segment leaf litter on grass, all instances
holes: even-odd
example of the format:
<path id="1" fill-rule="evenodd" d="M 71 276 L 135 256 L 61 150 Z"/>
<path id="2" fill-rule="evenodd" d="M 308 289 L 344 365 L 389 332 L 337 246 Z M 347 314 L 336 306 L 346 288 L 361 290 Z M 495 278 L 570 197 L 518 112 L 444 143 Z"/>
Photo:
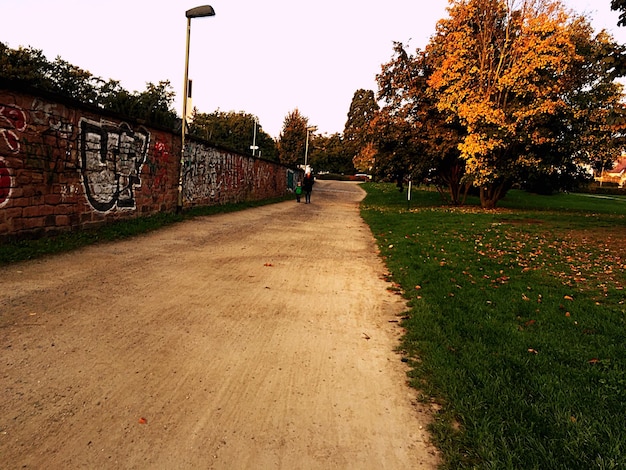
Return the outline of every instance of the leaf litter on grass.
<path id="1" fill-rule="evenodd" d="M 577 455 L 577 461 L 591 462 L 597 456 L 626 463 L 614 449 L 624 409 L 624 357 L 621 339 L 626 321 L 624 305 L 626 238 L 622 219 L 602 220 L 585 215 L 558 213 L 428 207 L 371 214 L 380 248 L 390 270 L 391 280 L 410 301 L 411 311 L 405 323 L 407 334 L 402 346 L 415 369 L 410 373 L 414 384 L 441 404 L 446 414 L 462 423 L 467 445 L 448 434 L 438 441 L 453 460 L 471 450 L 477 458 L 496 467 L 504 461 L 491 455 L 507 455 L 521 462 L 518 468 L 538 468 L 538 461 L 546 468 Z M 475 423 L 503 422 L 511 422 L 511 432 L 500 432 L 501 439 L 486 451 L 479 436 L 494 435 L 494 427 Z M 544 436 L 551 442 L 542 458 L 526 459 L 546 443 Z"/>
<path id="2" fill-rule="evenodd" d="M 596 292 L 604 296 L 611 290 L 624 291 L 626 264 L 626 234 L 616 230 L 608 231 L 569 230 L 561 233 L 537 231 L 521 231 L 509 232 L 500 228 L 497 234 L 487 232 L 476 236 L 475 250 L 478 255 L 515 267 L 519 267 L 523 273 L 531 271 L 543 270 L 545 274 L 559 279 L 562 284 L 572 288 L 579 292 Z M 496 281 L 509 280 L 504 275 Z M 597 301 L 603 300 L 598 296 Z M 625 302 L 623 298 L 619 302 Z"/>

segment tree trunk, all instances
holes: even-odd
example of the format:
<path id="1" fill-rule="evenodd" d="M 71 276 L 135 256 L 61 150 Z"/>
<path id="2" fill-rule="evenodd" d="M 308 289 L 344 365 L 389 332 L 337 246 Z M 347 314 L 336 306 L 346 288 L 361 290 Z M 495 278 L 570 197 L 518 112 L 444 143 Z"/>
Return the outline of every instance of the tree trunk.
<path id="1" fill-rule="evenodd" d="M 462 184 L 461 181 L 463 174 L 464 167 L 460 164 L 457 163 L 450 166 L 447 170 L 440 173 L 440 178 L 447 186 L 451 205 L 458 206 L 463 205 L 464 201 L 463 193 L 467 194 L 468 187 L 466 184 Z"/>
<path id="2" fill-rule="evenodd" d="M 480 190 L 480 197 L 481 207 L 484 209 L 494 209 L 497 203 L 506 193 L 506 189 L 507 185 L 506 182 L 498 182 L 496 183 L 490 183 L 481 187 Z"/>

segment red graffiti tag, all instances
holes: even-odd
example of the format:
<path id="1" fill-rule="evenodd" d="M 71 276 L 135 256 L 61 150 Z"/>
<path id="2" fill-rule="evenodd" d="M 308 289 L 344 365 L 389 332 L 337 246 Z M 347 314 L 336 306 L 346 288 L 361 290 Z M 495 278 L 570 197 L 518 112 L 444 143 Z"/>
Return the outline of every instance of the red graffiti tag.
<path id="1" fill-rule="evenodd" d="M 169 150 L 165 143 L 161 141 L 156 141 L 154 149 L 154 161 L 151 169 L 154 175 L 154 186 L 157 187 L 165 186 L 167 183 L 167 169 L 170 159 L 170 155 Z"/>
<path id="2" fill-rule="evenodd" d="M 13 131 L 5 129 L 0 129 L 0 133 L 4 139 L 10 151 L 14 153 L 18 152 L 20 148 L 19 139 L 17 135 Z"/>
<path id="3" fill-rule="evenodd" d="M 8 106 L 0 105 L 0 134 L 11 152 L 16 154 L 20 149 L 19 136 L 14 130 L 21 132 L 26 129 L 26 114 L 20 109 Z"/>
<path id="4" fill-rule="evenodd" d="M 11 188 L 11 177 L 8 169 L 3 159 L 0 158 L 0 207 L 8 200 Z"/>
<path id="5" fill-rule="evenodd" d="M 23 110 L 7 106 L 0 106 L 0 118 L 10 124 L 12 128 L 13 128 L 21 132 L 26 129 L 26 115 Z"/>

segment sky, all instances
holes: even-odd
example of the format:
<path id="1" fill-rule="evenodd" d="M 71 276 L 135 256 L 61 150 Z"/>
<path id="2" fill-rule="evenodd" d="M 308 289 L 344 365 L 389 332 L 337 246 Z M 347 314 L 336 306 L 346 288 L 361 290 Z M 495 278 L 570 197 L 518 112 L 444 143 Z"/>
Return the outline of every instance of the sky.
<path id="1" fill-rule="evenodd" d="M 0 41 L 12 48 L 23 46 L 41 50 L 50 61 L 58 57 L 105 80 L 115 79 L 128 91 L 144 91 L 147 83 L 169 80 L 177 97 L 174 104 L 178 113 L 182 113 L 186 34 L 186 10 L 209 3 L 214 9 L 216 16 L 192 19 L 189 60 L 189 77 L 193 82 L 192 105 L 202 112 L 244 112 L 257 116 L 262 129 L 274 138 L 278 138 L 286 116 L 297 108 L 310 125 L 317 125 L 319 134 L 343 132 L 353 94 L 360 88 L 377 91 L 375 76 L 392 57 L 394 40 L 409 45 L 410 52 L 424 47 L 435 31 L 437 21 L 447 16 L 448 0 L 318 0 L 314 2 L 291 0 L 111 0 L 102 3 L 88 0 L 0 0 L 1 17 Z M 607 29 L 619 43 L 626 43 L 626 28 L 617 26 L 618 14 L 610 10 L 610 0 L 564 0 L 565 5 L 578 13 L 586 13 L 595 29 Z"/>

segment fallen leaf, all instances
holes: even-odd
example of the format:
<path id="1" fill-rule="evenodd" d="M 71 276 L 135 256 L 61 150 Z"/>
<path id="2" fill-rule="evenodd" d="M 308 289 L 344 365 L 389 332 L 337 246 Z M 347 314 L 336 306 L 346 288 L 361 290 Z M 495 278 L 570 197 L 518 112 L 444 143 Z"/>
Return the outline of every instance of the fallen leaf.
<path id="1" fill-rule="evenodd" d="M 264 266 L 267 267 L 271 267 L 274 266 L 270 263 L 265 263 Z"/>
<path id="2" fill-rule="evenodd" d="M 528 351 L 529 353 L 538 354 L 538 351 L 532 348 L 529 348 Z"/>
<path id="3" fill-rule="evenodd" d="M 570 301 L 574 300 L 573 297 L 569 296 L 570 295 L 565 295 L 564 298 L 566 300 L 570 300 Z"/>
<path id="4" fill-rule="evenodd" d="M 142 417 L 140 418 L 139 419 L 139 424 L 147 424 L 147 419 Z"/>

